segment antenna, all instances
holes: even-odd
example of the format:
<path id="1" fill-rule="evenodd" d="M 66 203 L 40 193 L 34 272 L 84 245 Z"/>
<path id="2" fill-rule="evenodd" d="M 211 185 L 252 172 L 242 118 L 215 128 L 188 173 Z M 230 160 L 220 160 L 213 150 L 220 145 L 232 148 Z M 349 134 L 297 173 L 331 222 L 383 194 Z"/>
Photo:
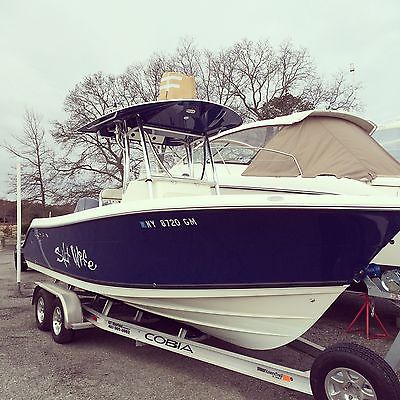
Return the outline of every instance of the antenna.
<path id="1" fill-rule="evenodd" d="M 354 90 L 355 84 L 355 67 L 354 63 L 350 63 L 349 67 L 349 71 L 352 76 L 352 82 L 351 84 Z"/>

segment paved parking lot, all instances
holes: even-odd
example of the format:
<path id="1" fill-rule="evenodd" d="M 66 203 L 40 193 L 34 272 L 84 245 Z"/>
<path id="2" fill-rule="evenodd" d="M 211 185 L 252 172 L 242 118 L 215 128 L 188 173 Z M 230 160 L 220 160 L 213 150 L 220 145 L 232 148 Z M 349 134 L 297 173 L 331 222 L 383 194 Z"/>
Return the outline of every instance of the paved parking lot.
<path id="1" fill-rule="evenodd" d="M 0 254 L 0 398 L 5 400 L 34 399 L 97 399 L 233 399 L 263 400 L 274 399 L 297 400 L 311 400 L 310 396 L 288 390 L 214 366 L 149 346 L 136 347 L 131 340 L 96 329 L 79 331 L 71 344 L 59 345 L 53 342 L 51 334 L 39 331 L 36 327 L 30 298 L 35 281 L 47 279 L 33 270 L 22 274 L 22 297 L 16 289 L 12 249 L 3 249 Z M 392 340 L 366 340 L 360 333 L 348 334 L 344 330 L 360 306 L 362 299 L 358 295 L 346 294 L 338 300 L 312 330 L 307 333 L 306 337 L 325 346 L 341 341 L 362 343 L 384 356 Z M 311 359 L 284 347 L 267 353 L 267 358 L 273 362 L 281 363 L 294 368 L 305 369 L 310 367 Z M 385 324 L 392 335 L 396 335 L 395 317 L 398 309 L 380 301 L 377 308 Z"/>

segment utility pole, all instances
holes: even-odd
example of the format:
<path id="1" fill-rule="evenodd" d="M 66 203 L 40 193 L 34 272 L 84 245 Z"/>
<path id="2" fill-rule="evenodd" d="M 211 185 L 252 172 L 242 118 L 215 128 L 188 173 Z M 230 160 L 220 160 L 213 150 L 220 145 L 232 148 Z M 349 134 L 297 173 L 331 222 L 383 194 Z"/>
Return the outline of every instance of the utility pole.
<path id="1" fill-rule="evenodd" d="M 17 191 L 17 241 L 16 245 L 17 259 L 16 278 L 18 291 L 21 295 L 21 230 L 22 218 L 21 195 L 21 166 L 18 162 L 16 167 Z"/>

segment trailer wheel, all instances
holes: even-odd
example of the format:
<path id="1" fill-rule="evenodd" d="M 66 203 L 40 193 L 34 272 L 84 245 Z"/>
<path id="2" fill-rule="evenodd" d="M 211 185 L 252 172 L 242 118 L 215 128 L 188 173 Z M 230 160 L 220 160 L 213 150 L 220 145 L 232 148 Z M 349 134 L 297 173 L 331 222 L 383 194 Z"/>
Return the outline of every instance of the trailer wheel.
<path id="1" fill-rule="evenodd" d="M 67 343 L 72 341 L 74 334 L 74 330 L 65 328 L 65 323 L 64 310 L 61 301 L 57 298 L 53 301 L 52 314 L 52 319 L 51 328 L 52 336 L 55 342 L 61 344 Z"/>
<path id="2" fill-rule="evenodd" d="M 52 304 L 54 301 L 54 296 L 45 290 L 40 288 L 35 295 L 34 300 L 35 318 L 38 329 L 44 331 L 49 331 L 51 327 L 52 316 L 51 311 L 52 313 Z"/>
<path id="3" fill-rule="evenodd" d="M 400 400 L 400 382 L 392 368 L 378 355 L 369 349 L 359 345 L 350 343 L 341 343 L 328 348 L 317 357 L 312 366 L 310 379 L 312 391 L 316 400 L 337 400 L 341 399 L 352 400 L 360 400 L 364 399 L 377 400 Z"/>

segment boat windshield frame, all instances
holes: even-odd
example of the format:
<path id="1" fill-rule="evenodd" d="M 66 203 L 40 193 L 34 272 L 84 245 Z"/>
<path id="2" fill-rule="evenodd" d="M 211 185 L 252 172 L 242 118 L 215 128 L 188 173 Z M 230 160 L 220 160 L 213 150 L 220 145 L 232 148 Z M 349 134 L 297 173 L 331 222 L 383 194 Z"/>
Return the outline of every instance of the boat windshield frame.
<path id="1" fill-rule="evenodd" d="M 293 154 L 274 149 L 267 148 L 263 147 L 254 146 L 248 143 L 247 143 L 232 139 L 224 139 L 224 137 L 220 137 L 222 138 L 217 139 L 214 141 L 212 141 L 212 143 L 225 142 L 230 143 L 237 144 L 240 146 L 245 147 L 256 150 L 258 154 L 259 151 L 264 151 L 282 155 L 291 158 L 296 166 L 299 172 L 300 177 L 301 176 L 303 175 L 302 170 L 299 163 L 297 159 Z M 223 164 L 226 164 L 218 148 L 217 151 L 222 160 Z M 218 160 L 214 162 L 218 163 Z"/>
<path id="2" fill-rule="evenodd" d="M 264 151 L 282 155 L 288 157 L 292 159 L 299 173 L 299 176 L 303 176 L 302 169 L 297 159 L 293 154 L 274 149 L 266 148 L 264 147 L 254 146 L 248 143 L 233 139 L 229 139 L 222 136 L 210 141 L 212 156 L 215 165 L 221 163 L 225 165 L 230 164 L 244 164 L 248 165 L 250 163 L 239 163 L 229 162 L 225 161 L 223 156 L 218 148 L 212 146 L 213 143 L 219 143 L 224 142 L 230 144 L 235 144 L 239 146 L 255 150 L 255 153 L 252 159 L 257 155 L 259 151 Z M 187 159 L 189 167 L 193 172 L 193 167 L 195 163 L 193 154 L 190 162 L 187 156 L 183 157 L 179 162 L 184 163 Z M 215 154 L 218 154 L 221 160 L 220 162 L 215 159 Z M 201 143 L 193 150 L 195 151 L 201 148 Z M 191 177 L 193 174 L 191 172 Z"/>

